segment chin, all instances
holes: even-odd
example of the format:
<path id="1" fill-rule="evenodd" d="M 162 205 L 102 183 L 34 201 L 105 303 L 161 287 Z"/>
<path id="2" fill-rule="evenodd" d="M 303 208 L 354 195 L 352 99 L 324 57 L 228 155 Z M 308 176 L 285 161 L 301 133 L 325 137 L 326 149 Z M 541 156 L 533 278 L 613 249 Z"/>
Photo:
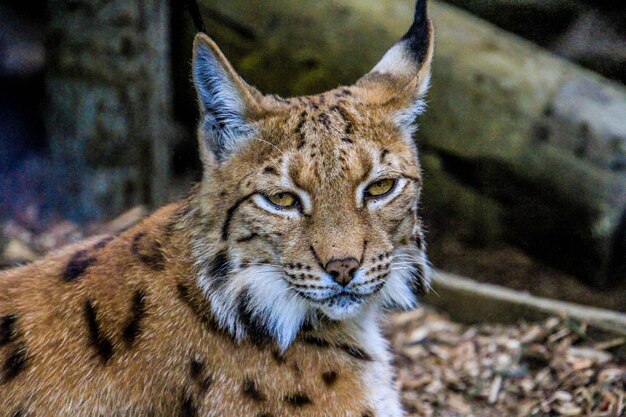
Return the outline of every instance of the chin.
<path id="1" fill-rule="evenodd" d="M 357 316 L 362 312 L 365 305 L 365 300 L 361 299 L 355 299 L 352 297 L 340 296 L 328 302 L 327 302 L 317 308 L 331 320 L 339 321 L 353 318 Z"/>

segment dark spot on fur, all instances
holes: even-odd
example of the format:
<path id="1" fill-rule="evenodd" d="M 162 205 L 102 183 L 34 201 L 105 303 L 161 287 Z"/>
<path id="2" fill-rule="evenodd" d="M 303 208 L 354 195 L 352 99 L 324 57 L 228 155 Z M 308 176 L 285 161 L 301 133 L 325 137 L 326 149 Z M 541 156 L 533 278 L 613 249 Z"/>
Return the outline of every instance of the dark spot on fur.
<path id="1" fill-rule="evenodd" d="M 337 372 L 335 371 L 327 371 L 329 372 L 324 372 L 322 375 L 322 379 L 327 386 L 332 386 L 336 383 L 338 376 Z"/>
<path id="2" fill-rule="evenodd" d="M 16 346 L 6 359 L 3 367 L 4 369 L 4 382 L 8 382 L 12 380 L 18 376 L 25 368 L 27 363 L 27 355 L 25 347 L 21 344 Z"/>
<path id="3" fill-rule="evenodd" d="M 96 262 L 96 258 L 89 256 L 86 250 L 80 250 L 74 254 L 67 265 L 63 275 L 63 280 L 67 282 L 73 281 L 83 275 L 89 266 Z"/>
<path id="4" fill-rule="evenodd" d="M 381 152 L 380 156 L 381 160 L 385 160 L 383 159 L 389 154 L 389 150 L 387 149 L 383 149 Z"/>
<path id="5" fill-rule="evenodd" d="M 239 319 L 244 328 L 249 339 L 256 347 L 264 347 L 271 343 L 272 339 L 270 334 L 263 322 L 253 315 L 250 306 L 250 296 L 248 290 L 244 289 L 239 296 L 238 307 Z"/>
<path id="6" fill-rule="evenodd" d="M 217 286 L 220 286 L 224 284 L 230 270 L 229 265 L 229 260 L 228 255 L 226 251 L 219 251 L 216 255 L 210 262 L 208 271 L 209 275 L 213 278 Z"/>
<path id="7" fill-rule="evenodd" d="M 293 393 L 285 396 L 284 401 L 289 404 L 295 407 L 301 407 L 312 403 L 311 399 L 306 394 L 302 393 Z"/>
<path id="8" fill-rule="evenodd" d="M 146 233 L 140 232 L 134 237 L 132 245 L 132 252 L 140 261 L 154 270 L 163 270 L 165 267 L 165 261 L 161 244 L 157 241 L 151 241 L 145 251 L 141 249 L 141 243 Z"/>
<path id="9" fill-rule="evenodd" d="M 199 378 L 202 375 L 204 366 L 202 363 L 194 359 L 190 363 L 190 372 L 191 378 L 195 380 Z"/>
<path id="10" fill-rule="evenodd" d="M 14 411 L 12 415 L 11 413 L 11 417 L 25 417 L 26 415 L 24 411 L 17 409 L 19 410 Z"/>
<path id="11" fill-rule="evenodd" d="M 272 356 L 276 363 L 280 365 L 283 365 L 286 361 L 285 357 L 284 356 L 281 352 L 277 350 L 273 350 L 272 352 Z"/>
<path id="12" fill-rule="evenodd" d="M 341 106 L 335 105 L 331 109 L 339 113 L 339 114 L 345 123 L 345 132 L 346 136 L 343 140 L 345 142 L 352 143 L 352 140 L 348 137 L 354 133 L 354 125 L 352 119 L 347 111 Z"/>
<path id="13" fill-rule="evenodd" d="M 192 360 L 190 364 L 190 376 L 196 383 L 199 387 L 202 392 L 206 391 L 213 383 L 213 379 L 212 375 L 206 373 L 204 364 L 196 360 Z"/>
<path id="14" fill-rule="evenodd" d="M 11 342 L 15 336 L 15 325 L 17 320 L 16 316 L 12 315 L 3 316 L 0 320 L 0 346 L 6 345 Z"/>
<path id="15" fill-rule="evenodd" d="M 330 129 L 331 125 L 331 122 L 329 117 L 326 113 L 322 113 L 318 116 L 318 120 L 326 129 Z"/>
<path id="16" fill-rule="evenodd" d="M 266 166 L 263 171 L 264 173 L 269 174 L 278 175 L 278 173 L 276 169 L 274 167 L 270 166 Z"/>
<path id="17" fill-rule="evenodd" d="M 179 417 L 197 417 L 197 408 L 192 399 L 187 393 L 183 393 L 181 397 L 181 401 Z"/>
<path id="18" fill-rule="evenodd" d="M 313 336 L 304 336 L 302 340 L 303 340 L 303 342 L 307 344 L 325 348 L 330 347 L 330 343 L 327 341 L 323 339 Z"/>
<path id="19" fill-rule="evenodd" d="M 146 295 L 143 290 L 137 290 L 133 296 L 130 316 L 123 330 L 123 338 L 128 348 L 133 346 L 141 331 L 141 321 L 146 314 L 145 307 L 145 301 Z"/>
<path id="20" fill-rule="evenodd" d="M 350 96 L 352 95 L 351 91 L 347 88 L 342 88 L 342 89 L 335 93 L 335 96 L 339 98 L 341 97 Z"/>
<path id="21" fill-rule="evenodd" d="M 0 323 L 0 346 L 9 345 L 7 344 L 13 343 L 10 353 L 7 356 L 3 365 L 3 382 L 9 382 L 15 378 L 25 369 L 27 362 L 27 357 L 26 348 L 23 342 L 17 343 L 17 331 L 16 326 L 17 318 L 13 315 L 8 315 L 1 318 Z"/>
<path id="22" fill-rule="evenodd" d="M 362 413 L 361 417 L 374 417 L 374 413 L 370 410 L 368 410 L 363 413 Z"/>
<path id="23" fill-rule="evenodd" d="M 421 299 L 425 295 L 426 291 L 423 278 L 424 274 L 423 268 L 420 264 L 414 263 L 412 268 L 410 272 L 411 274 L 411 289 L 417 299 Z"/>
<path id="24" fill-rule="evenodd" d="M 111 359 L 113 353 L 113 347 L 110 340 L 102 334 L 97 318 L 97 312 L 91 301 L 92 300 L 87 300 L 84 307 L 85 320 L 87 324 L 90 343 L 105 364 Z"/>
<path id="25" fill-rule="evenodd" d="M 301 330 L 303 332 L 309 332 L 313 330 L 314 328 L 313 324 L 312 324 L 311 320 L 307 319 L 302 325 Z M 309 265 L 305 268 L 308 270 L 312 269 L 311 268 Z"/>
<path id="26" fill-rule="evenodd" d="M 300 113 L 299 118 L 299 122 L 297 126 L 296 127 L 295 132 L 299 138 L 299 142 L 297 148 L 300 149 L 305 145 L 306 141 L 305 135 L 303 129 L 304 125 L 306 121 L 306 116 L 307 116 L 305 111 L 304 111 Z"/>
<path id="27" fill-rule="evenodd" d="M 245 378 L 242 387 L 242 391 L 244 395 L 256 402 L 262 402 L 266 401 L 266 397 L 264 393 L 261 392 L 256 382 L 249 378 Z"/>
<path id="28" fill-rule="evenodd" d="M 222 240 L 224 241 L 228 240 L 229 228 L 233 216 L 241 204 L 248 200 L 255 193 L 251 193 L 237 200 L 227 211 L 225 220 L 222 227 Z"/>
<path id="29" fill-rule="evenodd" d="M 274 415 L 270 413 L 262 412 L 256 415 L 258 416 L 255 417 L 274 417 Z"/>
<path id="30" fill-rule="evenodd" d="M 338 347 L 349 355 L 357 359 L 365 361 L 371 361 L 373 360 L 371 356 L 366 352 L 360 348 L 355 346 L 344 344 Z"/>

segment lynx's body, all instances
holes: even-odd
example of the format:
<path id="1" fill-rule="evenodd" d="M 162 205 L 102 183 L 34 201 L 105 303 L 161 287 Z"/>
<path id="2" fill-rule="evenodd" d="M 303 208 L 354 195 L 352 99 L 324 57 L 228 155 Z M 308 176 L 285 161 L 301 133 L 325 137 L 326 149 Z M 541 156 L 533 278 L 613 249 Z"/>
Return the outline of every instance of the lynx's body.
<path id="1" fill-rule="evenodd" d="M 199 34 L 194 49 L 194 78 L 201 106 L 200 147 L 205 170 L 203 181 L 186 199 L 163 208 L 117 236 L 101 236 L 62 249 L 33 264 L 0 273 L 0 417 L 139 416 L 170 417 L 301 416 L 398 417 L 403 415 L 391 368 L 388 347 L 379 329 L 384 310 L 414 308 L 428 285 L 428 267 L 417 209 L 421 178 L 410 126 L 421 109 L 432 51 L 432 33 L 424 2 L 418 2 L 415 21 L 408 34 L 359 83 L 315 96 L 289 99 L 263 95 L 242 81 L 209 38 Z"/>

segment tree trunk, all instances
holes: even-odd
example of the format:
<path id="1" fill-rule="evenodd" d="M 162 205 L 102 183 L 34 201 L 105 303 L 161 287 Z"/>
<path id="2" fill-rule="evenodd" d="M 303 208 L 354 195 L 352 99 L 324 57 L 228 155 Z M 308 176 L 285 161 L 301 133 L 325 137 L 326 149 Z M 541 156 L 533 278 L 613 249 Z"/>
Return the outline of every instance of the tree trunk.
<path id="1" fill-rule="evenodd" d="M 84 221 L 113 215 L 132 205 L 149 202 L 163 203 L 167 182 L 167 139 L 170 131 L 171 97 L 169 66 L 169 3 L 162 0 L 116 0 L 107 2 L 50 0 L 49 7 L 51 18 L 49 37 L 49 62 L 46 82 L 49 100 L 46 116 L 50 150 L 56 172 L 65 176 L 55 184 L 58 188 L 58 201 L 53 202 L 67 216 Z"/>
<path id="2" fill-rule="evenodd" d="M 447 224 L 460 224 L 485 242 L 512 241 L 540 258 L 596 284 L 611 284 L 626 277 L 626 91 L 620 86 L 551 55 L 533 45 L 450 6 L 432 2 L 430 9 L 437 30 L 433 80 L 427 113 L 423 117 L 418 137 L 426 174 L 425 204 L 430 212 L 446 214 Z M 278 0 L 251 2 L 247 0 L 200 0 L 209 31 L 247 80 L 265 92 L 291 95 L 316 93 L 341 84 L 349 84 L 368 71 L 409 26 L 414 0 L 328 0 L 297 2 Z M 189 48 L 189 38 L 180 47 Z"/>

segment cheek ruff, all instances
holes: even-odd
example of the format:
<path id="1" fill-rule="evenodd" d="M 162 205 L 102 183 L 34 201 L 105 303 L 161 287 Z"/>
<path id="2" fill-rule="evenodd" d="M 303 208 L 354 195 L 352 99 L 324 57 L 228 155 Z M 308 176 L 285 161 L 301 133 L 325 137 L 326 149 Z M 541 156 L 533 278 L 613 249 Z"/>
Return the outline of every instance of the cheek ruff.
<path id="1" fill-rule="evenodd" d="M 277 270 L 275 266 L 254 266 L 232 273 L 224 280 L 217 280 L 204 272 L 199 275 L 199 285 L 210 303 L 212 311 L 220 327 L 228 331 L 238 340 L 249 338 L 253 343 L 268 343 L 274 340 L 283 351 L 292 343 L 306 320 L 312 319 L 313 313 L 309 303 L 290 288 L 282 272 Z"/>

